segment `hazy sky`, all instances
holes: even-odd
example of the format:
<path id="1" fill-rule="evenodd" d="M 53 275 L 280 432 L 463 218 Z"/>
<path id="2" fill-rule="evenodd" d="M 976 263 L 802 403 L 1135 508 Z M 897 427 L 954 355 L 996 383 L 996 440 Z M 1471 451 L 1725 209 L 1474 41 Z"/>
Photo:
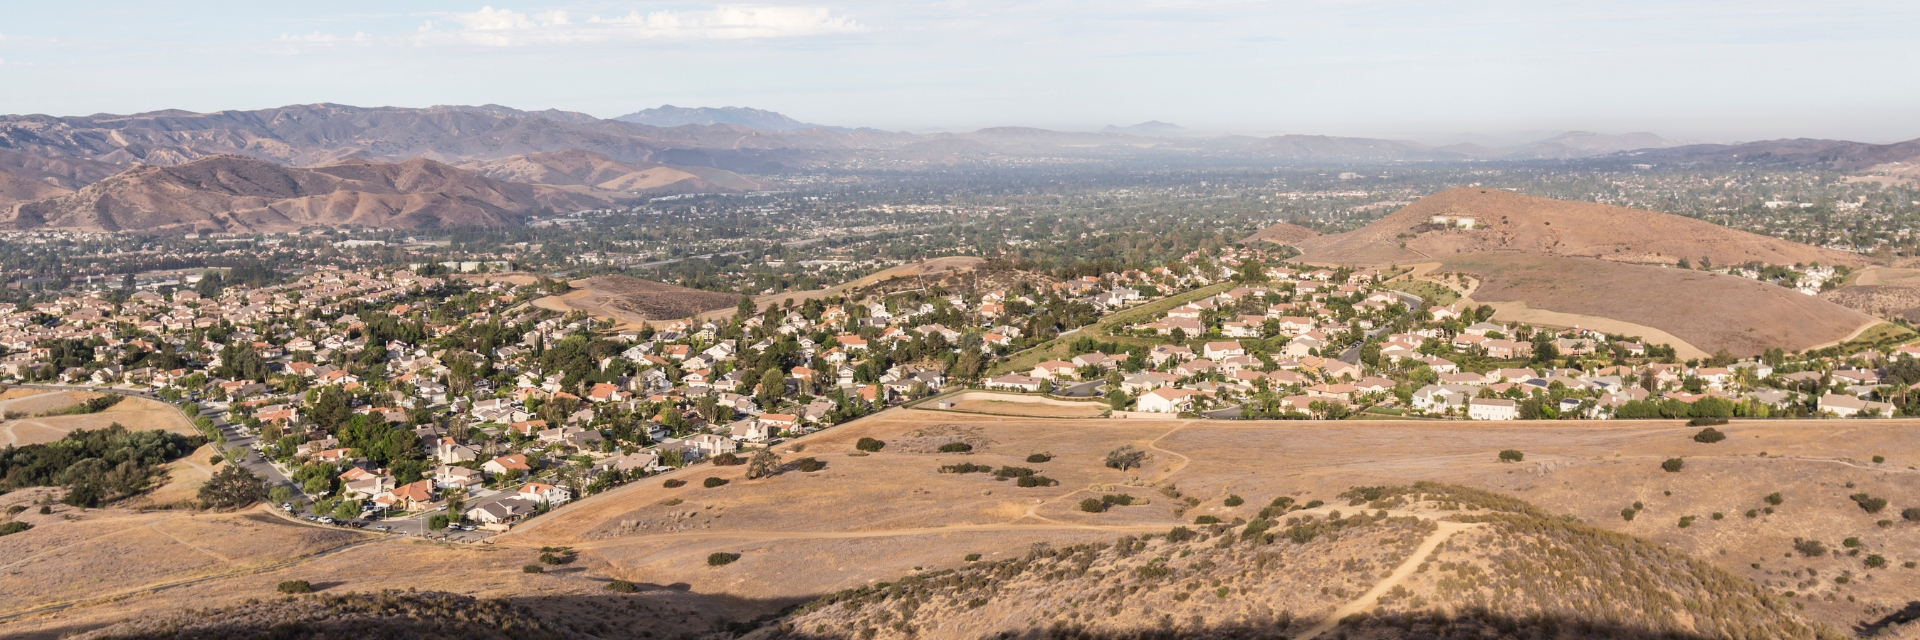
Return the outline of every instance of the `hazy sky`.
<path id="1" fill-rule="evenodd" d="M 1787 137 L 1835 137 L 1882 142 L 1920 137 L 1920 3 L 1822 1 L 1403 2 L 1351 0 L 1252 2 L 1189 0 L 876 2 L 725 4 L 606 2 L 195 2 L 143 0 L 136 2 L 7 2 L 0 6 L 0 112 L 76 115 L 176 108 L 208 112 L 326 101 L 366 106 L 498 103 L 524 109 L 562 108 L 609 117 L 652 106 L 748 106 L 776 110 L 808 122 L 905 130 L 963 130 L 1003 124 L 1080 130 L 1154 119 L 1215 131 L 1401 136 L 1443 142 L 1476 132 L 1494 141 L 1569 130 L 1649 131 L 1676 138 L 1718 141 Z"/>

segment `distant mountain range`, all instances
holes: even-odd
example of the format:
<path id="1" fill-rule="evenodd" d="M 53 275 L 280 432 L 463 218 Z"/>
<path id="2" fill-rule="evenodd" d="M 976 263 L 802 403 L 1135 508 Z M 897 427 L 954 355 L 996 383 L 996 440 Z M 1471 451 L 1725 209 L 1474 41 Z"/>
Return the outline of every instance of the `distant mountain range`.
<path id="1" fill-rule="evenodd" d="M 0 115 L 0 218 L 13 228 L 48 225 L 78 228 L 194 229 L 211 219 L 232 230 L 286 224 L 513 224 L 521 214 L 541 207 L 592 206 L 666 192 L 753 190 L 761 183 L 746 175 L 845 165 L 916 167 L 991 162 L 1234 162 L 1296 164 L 1559 160 L 1617 158 L 1638 162 L 1750 162 L 1789 163 L 1853 170 L 1920 157 L 1920 141 L 1882 145 L 1830 140 L 1782 140 L 1733 145 L 1687 144 L 1647 133 L 1607 134 L 1574 131 L 1509 149 L 1469 144 L 1435 146 L 1404 140 L 1294 134 L 1266 137 L 1209 135 L 1157 120 L 1090 133 L 1022 127 L 996 127 L 961 133 L 920 134 L 816 125 L 758 109 L 656 107 L 610 120 L 563 110 L 526 111 L 498 105 L 371 108 L 322 103 L 245 111 L 192 112 L 168 110 L 129 115 Z M 480 198 L 498 210 L 484 215 L 440 214 L 467 208 L 398 203 L 383 215 L 292 212 L 282 200 L 300 200 L 329 190 L 382 196 L 429 195 L 424 191 L 331 182 L 310 173 L 333 174 L 348 165 L 399 165 L 415 159 L 431 160 L 440 173 L 542 188 L 487 187 L 507 196 Z M 183 177 L 152 168 L 191 165 L 213 158 L 260 175 L 272 174 L 252 160 L 309 173 L 274 177 L 303 186 L 232 204 L 139 196 L 142 186 Z M 82 201 L 108 207 L 92 214 L 73 209 Z M 85 192 L 91 184 L 113 182 L 113 193 Z M 106 179 L 122 172 L 142 172 L 115 182 Z M 269 221 L 268 209 L 287 220 Z M 232 197 L 256 197 L 238 189 Z"/>
<path id="2" fill-rule="evenodd" d="M 883 132 L 877 129 L 860 129 L 823 125 L 801 122 L 778 112 L 742 107 L 708 107 L 688 108 L 664 105 L 616 117 L 612 120 L 661 127 L 676 127 L 688 125 L 736 125 L 764 131 L 793 131 L 811 129 L 821 129 L 839 132 L 852 132 L 856 131 Z"/>

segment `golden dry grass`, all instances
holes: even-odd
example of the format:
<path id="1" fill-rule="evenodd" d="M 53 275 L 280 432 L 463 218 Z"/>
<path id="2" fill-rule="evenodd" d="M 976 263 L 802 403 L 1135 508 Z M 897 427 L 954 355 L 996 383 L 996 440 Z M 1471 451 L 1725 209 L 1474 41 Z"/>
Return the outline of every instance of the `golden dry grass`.
<path id="1" fill-rule="evenodd" d="M 78 429 L 101 429 L 117 423 L 130 430 L 162 430 L 185 435 L 199 435 L 198 430 L 175 408 L 159 401 L 128 397 L 106 410 L 92 414 L 31 417 L 0 423 L 0 443 L 21 446 L 55 441 Z M 37 403 L 49 405 L 36 411 L 44 411 L 73 405 L 100 394 L 85 392 L 53 392 L 58 395 L 35 396 L 10 402 L 17 403 Z M 4 409 L 9 410 L 29 405 L 9 404 Z"/>
<path id="2" fill-rule="evenodd" d="M 1106 407 L 1092 403 L 1075 403 L 1071 406 L 1035 403 L 1014 402 L 999 400 L 972 399 L 955 402 L 953 409 L 960 411 L 1009 416 L 1064 418 L 1090 418 L 1099 417 L 1105 413 Z"/>
<path id="3" fill-rule="evenodd" d="M 784 458 L 815 457 L 828 465 L 816 474 L 790 470 L 768 479 L 745 480 L 743 467 L 694 467 L 673 473 L 690 484 L 669 490 L 655 477 L 576 502 L 476 548 L 388 542 L 368 545 L 268 574 L 230 578 L 165 593 L 154 601 L 105 604 L 66 614 L 96 621 L 186 602 L 202 606 L 262 594 L 278 579 L 298 578 L 340 581 L 342 590 L 406 585 L 475 594 L 585 592 L 610 577 L 650 584 L 685 584 L 692 594 L 725 599 L 750 615 L 829 592 L 929 569 L 961 567 L 968 552 L 990 559 L 1018 556 L 1031 544 L 1109 541 L 1130 533 L 1161 532 L 1202 515 L 1248 519 L 1277 495 L 1330 501 L 1349 487 L 1435 480 L 1514 495 L 1546 510 L 1656 541 L 1758 582 L 1810 568 L 1830 577 L 1845 569 L 1860 577 L 1845 587 L 1828 584 L 1808 613 L 1842 628 L 1867 618 L 1871 607 L 1899 606 L 1920 589 L 1920 572 L 1898 568 L 1920 555 L 1920 525 L 1899 522 L 1898 509 L 1920 505 L 1920 421 L 1740 421 L 1719 428 L 1731 437 L 1717 444 L 1697 444 L 1681 421 L 1502 423 L 1380 421 L 1280 422 L 1147 420 L 1061 420 L 894 410 L 782 445 Z M 63 554 L 78 572 L 114 557 L 165 555 L 200 566 L 190 549 L 135 531 L 118 554 Z M 1794 537 L 1817 537 L 1831 546 L 1856 536 L 1866 553 L 1885 555 L 1894 568 L 1867 571 L 1858 557 L 1787 558 Z M 1025 488 L 981 474 L 942 474 L 939 466 L 960 463 L 1029 467 L 1060 482 L 1057 486 Z M 527 577 L 516 571 L 545 545 L 578 548 L 577 573 Z M 1123 472 L 1103 466 L 1105 453 L 1126 444 L 1151 452 L 1144 467 Z M 1075 508 L 1082 498 L 1121 492 L 1148 502 L 1095 514 Z M 1846 496 L 1862 492 L 1891 499 L 1888 512 L 1867 515 Z M 1775 513 L 1744 516 L 1776 490 L 1786 497 Z M 881 452 L 861 456 L 852 445 L 863 436 L 888 442 Z M 974 445 L 972 454 L 938 454 L 938 443 L 958 440 Z M 738 562 L 717 569 L 704 562 L 714 552 L 742 553 Z M 1495 454 L 1509 448 L 1526 452 L 1522 463 L 1501 463 Z M 1659 463 L 1677 456 L 1688 461 L 1681 473 L 1664 473 Z M 1622 521 L 1619 511 L 1638 500 L 1645 508 L 1634 521 Z M 708 490 L 699 481 L 710 476 L 732 481 Z M 1049 463 L 1026 463 L 1032 453 L 1052 453 Z M 1699 516 L 1689 529 L 1674 524 L 1683 515 Z M 1244 496 L 1244 505 L 1225 506 L 1228 495 Z M 1160 490 L 1177 486 L 1178 499 Z"/>

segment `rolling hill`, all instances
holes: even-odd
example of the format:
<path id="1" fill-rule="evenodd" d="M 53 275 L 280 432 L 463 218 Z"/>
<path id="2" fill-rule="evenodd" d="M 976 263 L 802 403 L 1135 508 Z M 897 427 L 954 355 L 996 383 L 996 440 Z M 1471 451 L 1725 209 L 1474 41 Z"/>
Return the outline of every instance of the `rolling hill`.
<path id="1" fill-rule="evenodd" d="M 120 172 L 122 168 L 108 163 L 74 158 L 49 158 L 21 152 L 0 149 L 0 207 L 68 194 L 96 181 Z"/>
<path id="2" fill-rule="evenodd" d="M 750 191 L 762 188 L 761 183 L 732 172 L 708 167 L 676 166 L 643 162 L 623 162 L 595 152 L 570 149 L 565 151 L 534 153 L 493 160 L 464 164 L 460 167 L 498 180 L 565 187 L 581 187 L 573 190 L 595 195 L 614 196 L 636 194 Z"/>
<path id="3" fill-rule="evenodd" d="M 86 186 L 75 193 L 15 206 L 0 218 L 0 225 L 16 229 L 49 228 L 91 231 L 134 231 L 169 234 L 201 231 L 285 231 L 311 226 L 355 226 L 375 228 L 417 228 L 451 226 L 511 226 L 525 215 L 549 207 L 577 209 L 603 205 L 602 201 L 553 188 L 499 181 L 425 158 L 390 164 L 355 160 L 325 166 L 297 168 L 239 156 L 214 156 L 174 166 L 140 166 Z"/>
<path id="4" fill-rule="evenodd" d="M 1450 255 L 1491 251 L 1508 251 L 1598 258 L 1611 261 L 1675 265 L 1680 259 L 1722 265 L 1758 262 L 1780 265 L 1813 263 L 1858 266 L 1869 262 L 1863 256 L 1805 245 L 1733 229 L 1681 216 L 1594 203 L 1537 198 L 1498 189 L 1459 187 L 1428 196 L 1356 231 L 1312 238 L 1293 243 L 1305 254 L 1304 260 L 1348 264 L 1380 264 L 1424 262 L 1443 259 Z M 1460 229 L 1456 223 L 1463 218 L 1472 219 L 1472 229 Z M 1436 225 L 1435 218 L 1444 218 L 1448 222 Z"/>
<path id="5" fill-rule="evenodd" d="M 1243 240 L 1243 242 L 1265 241 L 1283 245 L 1290 245 L 1320 235 L 1316 231 L 1302 226 L 1282 222 L 1264 228 Z"/>
<path id="6" fill-rule="evenodd" d="M 1495 319 L 1555 326 L 1574 325 L 1663 340 L 1659 333 L 1670 335 L 1698 352 L 1713 353 L 1721 349 L 1744 357 L 1775 346 L 1798 351 L 1844 340 L 1877 321 L 1870 315 L 1786 288 L 1734 276 L 1667 267 L 1685 259 L 1694 264 L 1730 265 L 1739 263 L 1865 265 L 1867 258 L 1731 229 L 1681 216 L 1607 205 L 1537 198 L 1496 189 L 1456 188 L 1425 197 L 1359 230 L 1292 241 L 1306 262 L 1349 265 L 1434 264 L 1429 273 L 1470 275 L 1478 285 L 1469 296 L 1472 303 L 1509 303 Z"/>

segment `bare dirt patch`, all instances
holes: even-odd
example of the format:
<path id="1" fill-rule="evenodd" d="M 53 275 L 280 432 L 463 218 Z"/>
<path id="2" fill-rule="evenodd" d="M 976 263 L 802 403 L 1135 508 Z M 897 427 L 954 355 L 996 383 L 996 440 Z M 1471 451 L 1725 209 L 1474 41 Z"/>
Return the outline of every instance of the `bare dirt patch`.
<path id="1" fill-rule="evenodd" d="M 564 311 L 581 310 L 595 317 L 612 319 L 624 326 L 634 326 L 696 317 L 705 312 L 734 308 L 742 297 L 738 294 L 697 290 L 620 275 L 607 275 L 571 282 L 575 290 L 560 296 L 551 296 L 534 301 L 539 308 Z"/>

